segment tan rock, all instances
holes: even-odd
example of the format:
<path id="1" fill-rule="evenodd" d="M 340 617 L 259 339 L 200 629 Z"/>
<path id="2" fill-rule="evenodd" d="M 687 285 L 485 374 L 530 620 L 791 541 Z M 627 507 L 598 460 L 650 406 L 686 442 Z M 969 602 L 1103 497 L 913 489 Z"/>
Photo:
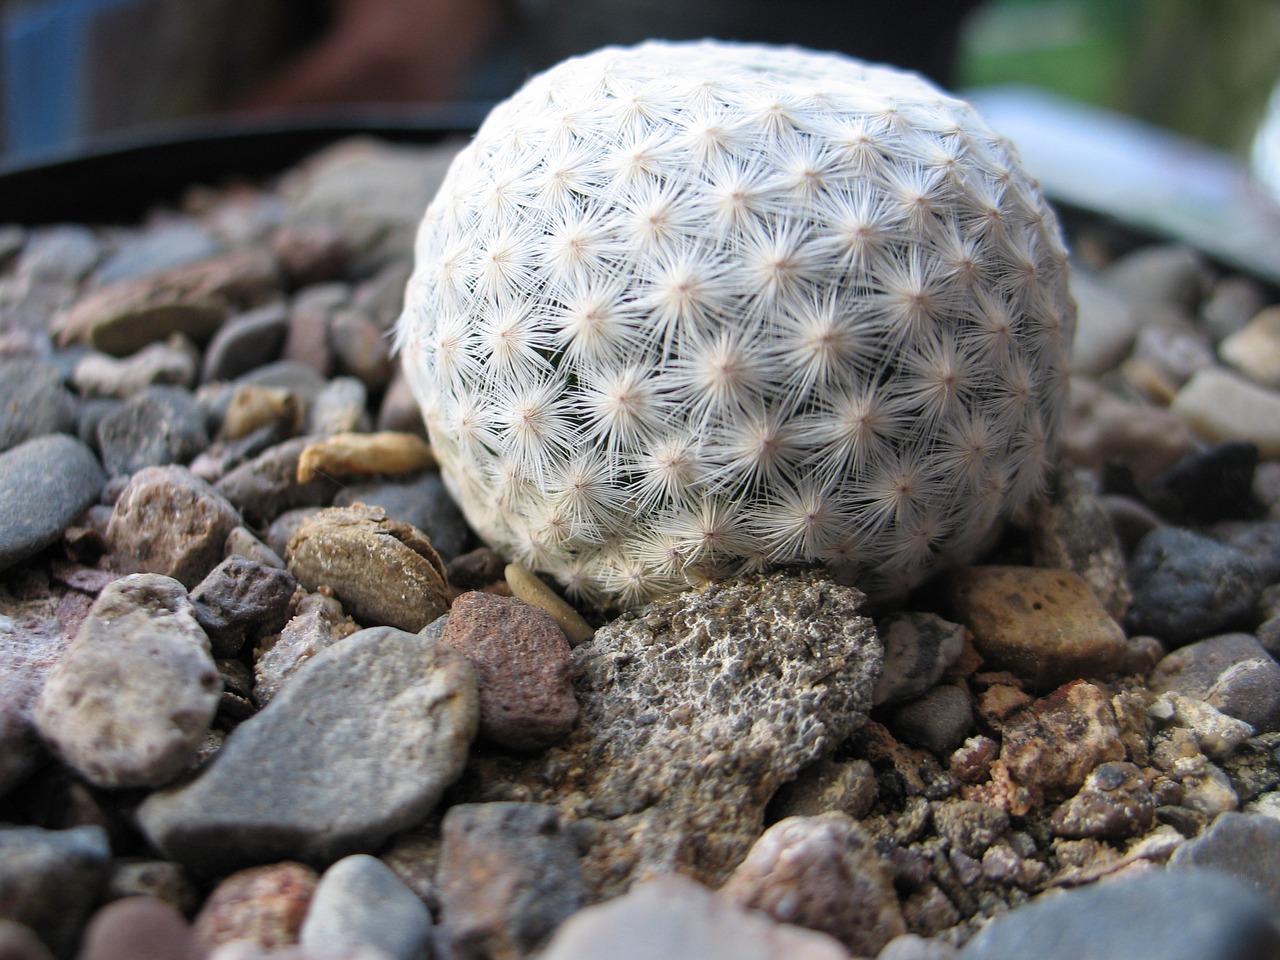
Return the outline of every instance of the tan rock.
<path id="1" fill-rule="evenodd" d="M 1064 794 L 1079 788 L 1099 763 L 1124 760 L 1124 748 L 1120 741 L 1118 724 L 1110 703 L 1110 695 L 1100 687 L 1083 681 L 1076 681 L 1063 686 L 1007 719 L 1002 732 L 1001 761 L 1015 781 L 1050 796 Z"/>
<path id="2" fill-rule="evenodd" d="M 267 866 L 250 868 L 233 874 L 218 884 L 195 919 L 194 928 L 197 941 L 207 949 L 238 940 L 247 940 L 261 947 L 272 948 L 295 944 L 318 881 L 316 870 L 298 863 L 284 862 Z"/>
<path id="3" fill-rule="evenodd" d="M 1247 326 L 1223 340 L 1218 349 L 1219 357 L 1226 363 L 1258 384 L 1271 388 L 1280 388 L 1280 306 L 1273 306 L 1259 312 Z"/>
<path id="4" fill-rule="evenodd" d="M 1254 443 L 1264 459 L 1280 458 L 1280 391 L 1271 390 L 1223 368 L 1211 367 L 1198 372 L 1174 397 L 1170 409 L 1198 434 L 1210 441 L 1244 440 Z"/>

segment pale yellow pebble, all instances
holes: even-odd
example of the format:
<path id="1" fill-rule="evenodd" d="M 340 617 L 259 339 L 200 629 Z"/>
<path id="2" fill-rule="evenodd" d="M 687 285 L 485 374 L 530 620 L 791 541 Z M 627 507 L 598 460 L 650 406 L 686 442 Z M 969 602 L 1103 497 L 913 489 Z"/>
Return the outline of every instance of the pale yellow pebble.
<path id="1" fill-rule="evenodd" d="M 378 474 L 405 473 L 434 466 L 436 462 L 429 444 L 419 436 L 409 433 L 385 431 L 374 433 L 338 433 L 309 445 L 303 451 L 298 461 L 297 481 L 305 484 L 318 475 Z"/>
<path id="2" fill-rule="evenodd" d="M 1219 347 L 1219 355 L 1222 360 L 1257 383 L 1270 388 L 1280 387 L 1280 306 L 1273 306 L 1259 312 L 1247 326 L 1223 340 Z"/>
<path id="3" fill-rule="evenodd" d="M 505 566 L 504 576 L 512 594 L 521 600 L 544 611 L 553 617 L 564 633 L 572 648 L 590 639 L 594 633 L 593 629 L 576 610 L 549 588 L 545 583 L 526 567 L 515 563 Z"/>
<path id="4" fill-rule="evenodd" d="M 1169 408 L 1205 439 L 1213 442 L 1244 440 L 1256 444 L 1263 459 L 1280 458 L 1280 392 L 1263 387 L 1235 373 L 1219 367 L 1211 367 L 1199 371 L 1179 390 Z"/>

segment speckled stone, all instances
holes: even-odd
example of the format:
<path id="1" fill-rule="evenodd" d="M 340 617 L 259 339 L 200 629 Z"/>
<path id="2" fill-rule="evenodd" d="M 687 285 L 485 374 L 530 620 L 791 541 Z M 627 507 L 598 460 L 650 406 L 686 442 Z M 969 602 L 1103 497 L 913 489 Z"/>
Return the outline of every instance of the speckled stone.
<path id="1" fill-rule="evenodd" d="M 778 575 L 716 584 L 658 602 L 600 628 L 593 639 L 574 648 L 575 687 L 582 712 L 566 742 L 528 760 L 475 756 L 460 794 L 474 800 L 527 799 L 556 805 L 567 821 L 577 821 L 593 838 L 583 864 L 594 896 L 617 895 L 639 876 L 677 869 L 715 884 L 722 882 L 760 833 L 768 799 L 803 767 L 828 754 L 864 721 L 881 661 L 881 646 L 864 611 L 862 593 L 821 579 Z"/>
<path id="2" fill-rule="evenodd" d="M 884 665 L 874 693 L 874 702 L 877 706 L 905 702 L 918 697 L 933 687 L 960 655 L 964 647 L 965 627 L 928 612 L 897 611 L 877 621 L 876 628 L 884 648 Z"/>
<path id="3" fill-rule="evenodd" d="M 305 483 L 299 483 L 297 476 L 299 458 L 311 441 L 308 437 L 297 437 L 272 447 L 253 459 L 226 473 L 216 484 L 216 489 L 240 511 L 246 522 L 256 527 L 263 527 L 288 510 L 309 506 L 321 506 L 329 504 L 340 485 L 334 479 L 321 475 Z"/>
<path id="4" fill-rule="evenodd" d="M 429 639 L 388 627 L 361 631 L 314 657 L 297 672 L 264 709 L 235 728 L 210 765 L 192 783 L 150 795 L 138 810 L 138 823 L 157 848 L 202 875 L 286 858 L 324 865 L 349 854 L 374 850 L 389 836 L 425 819 L 462 769 L 479 720 L 474 671 L 464 658 Z M 343 776 L 317 779 L 316 771 L 342 770 Z"/>
<path id="5" fill-rule="evenodd" d="M 747 909 L 764 912 L 778 921 L 826 933 L 840 941 L 854 955 L 872 956 L 894 937 L 907 932 L 887 863 L 876 849 L 872 837 L 845 814 L 831 813 L 814 817 L 786 818 L 766 829 L 717 894 Z"/>
<path id="6" fill-rule="evenodd" d="M 132 474 L 146 467 L 187 463 L 208 446 L 209 442 L 203 415 L 189 391 L 179 387 L 152 386 L 131 397 L 98 423 L 97 438 L 105 469 L 111 476 Z"/>
<path id="7" fill-rule="evenodd" d="M 1223 713 L 1248 723 L 1259 733 L 1280 730 L 1280 666 L 1251 634 L 1233 633 L 1212 637 L 1184 647 L 1169 654 L 1157 664 L 1150 678 L 1151 689 L 1159 693 L 1169 691 L 1200 699 Z"/>
<path id="8" fill-rule="evenodd" d="M 107 478 L 97 459 L 87 445 L 63 433 L 33 439 L 0 454 L 0 572 L 33 556 L 56 542 L 70 524 L 97 500 Z"/>
<path id="9" fill-rule="evenodd" d="M 195 938 L 206 949 L 238 940 L 246 940 L 264 949 L 296 944 L 318 881 L 316 871 L 302 864 L 288 861 L 236 872 L 219 882 L 205 902 L 194 922 Z"/>
<path id="10" fill-rule="evenodd" d="M 1050 822 L 1055 835 L 1075 839 L 1096 837 L 1112 840 L 1121 840 L 1142 834 L 1151 828 L 1155 821 L 1156 801 L 1150 791 L 1142 770 L 1130 762 L 1113 762 L 1102 763 L 1091 772 L 1078 792 L 1054 811 Z"/>
<path id="11" fill-rule="evenodd" d="M 1280 457 L 1280 392 L 1266 388 L 1223 368 L 1209 367 L 1198 372 L 1180 389 L 1169 408 L 1200 435 L 1211 441 L 1247 441 L 1256 445 L 1262 457 L 1269 459 Z"/>
<path id="12" fill-rule="evenodd" d="M 945 802 L 935 802 L 932 806 L 932 815 L 935 828 L 939 836 L 946 840 L 950 846 L 973 858 L 981 858 L 1010 828 L 1010 817 L 1006 811 L 985 803 L 957 799 Z"/>
<path id="13" fill-rule="evenodd" d="M 859 820 L 869 813 L 876 799 L 878 788 L 872 764 L 862 759 L 840 761 L 824 757 L 801 770 L 795 779 L 781 787 L 771 803 L 771 812 L 779 817 L 815 816 L 827 812 L 840 812 Z"/>
<path id="14" fill-rule="evenodd" d="M 82 926 L 104 887 L 109 869 L 110 849 L 106 832 L 99 826 L 82 826 L 64 830 L 45 830 L 37 827 L 0 825 L 0 909 L 4 918 L 26 925 L 58 956 L 71 956 Z"/>
<path id="15" fill-rule="evenodd" d="M 265 706 L 279 691 L 283 684 L 308 661 L 323 650 L 358 631 L 359 627 L 345 614 L 339 601 L 325 594 L 308 594 L 299 601 L 295 612 L 276 638 L 268 638 L 257 650 L 254 663 L 255 679 L 252 696 L 259 707 Z"/>
<path id="16" fill-rule="evenodd" d="M 234 656 L 248 639 L 279 632 L 289 620 L 289 607 L 297 583 L 287 571 L 240 557 L 223 559 L 189 594 L 197 621 L 208 636 L 215 656 L 224 657 Z"/>
<path id="17" fill-rule="evenodd" d="M 933 688 L 920 698 L 897 707 L 893 713 L 892 724 L 895 734 L 906 743 L 940 754 L 945 754 L 962 744 L 973 727 L 972 700 L 969 693 L 952 684 L 944 684 Z"/>
<path id="18" fill-rule="evenodd" d="M 1107 693 L 1099 686 L 1082 681 L 1067 684 L 1007 718 L 1004 723 L 1000 760 L 1017 782 L 1052 795 L 1074 791 L 1082 785 L 1091 771 L 1102 762 L 1124 760 L 1124 748 L 1120 740 L 1118 724 Z"/>

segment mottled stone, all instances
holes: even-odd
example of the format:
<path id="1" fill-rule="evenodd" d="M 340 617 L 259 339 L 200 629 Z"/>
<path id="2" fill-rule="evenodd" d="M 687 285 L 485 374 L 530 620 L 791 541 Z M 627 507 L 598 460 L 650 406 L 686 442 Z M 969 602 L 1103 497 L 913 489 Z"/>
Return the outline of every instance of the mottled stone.
<path id="1" fill-rule="evenodd" d="M 49 675 L 34 711 L 34 721 L 45 742 L 69 765 L 93 784 L 106 787 L 156 786 L 168 782 L 191 764 L 216 712 L 221 685 L 209 652 L 208 640 L 198 624 L 184 588 L 174 579 L 153 574 L 138 574 L 117 579 L 103 589 L 71 646 Z"/>
<path id="2" fill-rule="evenodd" d="M 1248 723 L 1259 733 L 1280 730 L 1280 665 L 1262 647 L 1254 636 L 1247 634 L 1222 634 L 1184 647 L 1169 654 L 1158 663 L 1150 678 L 1151 689 L 1157 692 L 1171 691 L 1202 700 L 1223 713 Z"/>
<path id="3" fill-rule="evenodd" d="M 217 438 L 222 442 L 243 440 L 267 430 L 273 438 L 272 444 L 282 442 L 297 433 L 302 417 L 302 406 L 298 396 L 284 389 L 251 384 L 242 384 L 231 389 L 230 399 L 222 416 Z M 265 451 L 265 447 L 251 455 Z"/>
<path id="4" fill-rule="evenodd" d="M 0 358 L 0 451 L 7 450 L 31 439 L 49 434 L 72 432 L 75 423 L 76 399 L 63 385 L 61 377 L 55 367 L 38 359 L 26 357 Z"/>
<path id="5" fill-rule="evenodd" d="M 69 525 L 98 499 L 107 478 L 93 453 L 84 443 L 64 434 L 54 434 L 29 440 L 0 454 L 0 570 L 4 570 L 33 556 L 57 541 Z"/>
<path id="6" fill-rule="evenodd" d="M 1068 680 L 1089 677 L 1105 677 L 1121 670 L 1128 660 L 1129 649 L 1124 632 L 1103 607 L 1083 579 L 1069 570 L 992 565 L 961 568 L 947 578 L 945 588 L 954 618 L 971 630 L 975 645 L 991 668 L 1009 670 L 1038 690 L 1050 689 Z"/>
<path id="7" fill-rule="evenodd" d="M 328 508 L 303 521 L 289 542 L 285 555 L 290 572 L 308 591 L 327 586 L 356 620 L 365 625 L 388 625 L 415 632 L 434 620 L 449 608 L 444 566 L 425 535 L 409 525 L 388 520 L 384 511 L 358 504 L 348 508 Z"/>
<path id="8" fill-rule="evenodd" d="M 105 831 L 99 826 L 82 826 L 64 830 L 45 830 L 37 827 L 0 825 L 0 917 L 28 926 L 57 956 L 71 956 L 82 926 L 97 900 L 106 881 L 111 851 Z"/>
<path id="9" fill-rule="evenodd" d="M 180 912 L 171 905 L 153 897 L 137 896 L 111 902 L 96 912 L 86 929 L 77 960 L 198 960 L 201 954 L 192 929 Z"/>
<path id="10" fill-rule="evenodd" d="M 409 524 L 426 534 L 439 555 L 447 563 L 460 554 L 475 540 L 456 504 L 445 488 L 438 472 L 429 471 L 401 483 L 380 482 L 364 483 L 351 483 L 334 497 L 334 506 L 346 506 L 359 502 L 384 509 L 390 519 Z M 494 580 L 501 579 L 503 566 L 499 563 Z"/>
<path id="11" fill-rule="evenodd" d="M 1158 528 L 1142 538 L 1130 562 L 1130 583 L 1134 595 L 1126 620 L 1131 633 L 1152 634 L 1170 647 L 1182 646 L 1201 638 L 1233 628 L 1251 620 L 1262 586 L 1255 567 L 1247 555 L 1183 528 Z"/>
<path id="12" fill-rule="evenodd" d="M 356 854 L 337 861 L 324 872 L 316 888 L 300 931 L 299 941 L 303 947 L 329 949 L 347 944 L 369 946 L 380 950 L 395 960 L 417 960 L 428 951 L 432 930 L 431 916 L 422 901 L 381 861 L 365 854 Z"/>
<path id="13" fill-rule="evenodd" d="M 190 596 L 197 621 L 208 636 L 215 657 L 233 657 L 247 639 L 278 632 L 289 621 L 289 606 L 297 583 L 287 571 L 240 557 L 223 559 L 192 591 Z"/>
<path id="14" fill-rule="evenodd" d="M 1006 719 L 1002 733 L 1000 760 L 1017 782 L 1054 796 L 1081 787 L 1090 772 L 1102 762 L 1124 760 L 1124 749 L 1120 741 L 1118 725 L 1107 693 L 1097 685 L 1075 680 Z"/>
<path id="15" fill-rule="evenodd" d="M 294 616 L 287 622 L 277 638 L 269 640 L 256 654 L 254 668 L 256 678 L 252 696 L 259 707 L 265 706 L 276 694 L 284 683 L 304 664 L 321 651 L 358 631 L 359 627 L 344 612 L 340 603 L 332 597 L 322 594 L 308 594 L 299 601 Z"/>
<path id="16" fill-rule="evenodd" d="M 1067 422 L 1062 441 L 1062 453 L 1066 463 L 1095 470 L 1111 465 L 1128 469 L 1139 487 L 1181 459 L 1193 448 L 1195 438 L 1185 422 L 1165 408 L 1126 401 L 1090 380 L 1074 376 L 1071 381 Z"/>
<path id="17" fill-rule="evenodd" d="M 187 463 L 208 446 L 209 440 L 203 415 L 189 391 L 179 387 L 153 386 L 131 397 L 98 423 L 97 439 L 106 471 L 113 476 L 134 473 L 146 467 Z"/>
<path id="18" fill-rule="evenodd" d="M 964 646 L 966 628 L 929 612 L 899 611 L 888 615 L 877 622 L 876 628 L 884 648 L 884 665 L 872 699 L 876 706 L 904 702 L 919 697 L 937 683 L 945 671 L 959 658 Z"/>
<path id="19" fill-rule="evenodd" d="M 297 481 L 298 460 L 310 441 L 307 437 L 298 437 L 268 449 L 260 455 L 225 474 L 216 484 L 216 489 L 240 511 L 246 522 L 256 527 L 263 527 L 286 511 L 301 507 L 328 505 L 339 487 L 339 481 L 320 474 L 304 484 Z"/>
<path id="20" fill-rule="evenodd" d="M 565 636 L 550 615 L 515 598 L 472 592 L 459 596 L 452 604 L 440 641 L 464 655 L 476 669 L 480 701 L 480 736 L 495 744 L 515 750 L 538 750 L 557 742 L 569 732 L 579 712 L 573 689 L 571 651 Z"/>
<path id="21" fill-rule="evenodd" d="M 864 721 L 881 660 L 881 647 L 864 610 L 861 592 L 820 579 L 777 576 L 725 582 L 669 598 L 607 624 L 574 650 L 575 688 L 582 711 L 567 741 L 532 759 L 475 756 L 461 793 L 471 800 L 525 799 L 557 805 L 564 819 L 578 822 L 591 839 L 583 865 L 595 896 L 615 895 L 640 876 L 676 870 L 719 884 L 761 832 L 765 807 L 778 788 L 808 764 L 828 754 Z"/>
<path id="22" fill-rule="evenodd" d="M 954 685 L 944 684 L 934 688 L 918 699 L 899 706 L 893 713 L 892 723 L 895 734 L 906 743 L 940 754 L 944 754 L 957 747 L 965 740 L 973 725 L 972 699 L 967 692 Z"/>
<path id="23" fill-rule="evenodd" d="M 1161 312 L 1154 322 L 1146 324 L 1139 329 L 1130 357 L 1121 369 L 1125 377 L 1145 393 L 1158 401 L 1167 402 L 1181 386 L 1199 371 L 1212 367 L 1216 360 L 1213 345 L 1205 332 L 1194 325 L 1184 312 Z"/>
<path id="24" fill-rule="evenodd" d="M 702 885 L 677 874 L 650 880 L 623 897 L 579 911 L 563 923 L 540 960 L 592 960 L 606 956 L 612 960 L 818 960 L 850 960 L 840 943 L 826 935 L 777 922 L 756 911 L 747 910 L 714 895 Z"/>
<path id="25" fill-rule="evenodd" d="M 587 890 L 572 839 L 560 831 L 555 808 L 533 803 L 486 803 L 452 805 L 444 816 L 438 880 L 442 920 L 453 955 L 463 960 L 517 960 L 538 949 L 564 919 L 576 912 L 587 899 Z"/>
<path id="26" fill-rule="evenodd" d="M 1089 774 L 1078 793 L 1053 811 L 1050 823 L 1055 835 L 1075 839 L 1095 837 L 1111 840 L 1122 840 L 1144 833 L 1152 827 L 1155 821 L 1156 801 L 1149 789 L 1141 769 L 1131 763 L 1121 761 L 1100 764 Z"/>
<path id="27" fill-rule="evenodd" d="M 865 759 L 844 761 L 822 758 L 798 772 L 796 779 L 782 786 L 771 803 L 770 812 L 780 818 L 818 815 L 829 812 L 841 812 L 858 821 L 869 813 L 876 799 L 878 787 L 873 768 Z"/>
<path id="28" fill-rule="evenodd" d="M 1160 694 L 1147 711 L 1154 721 L 1166 725 L 1175 725 L 1186 729 L 1194 735 L 1201 751 L 1212 759 L 1222 759 L 1232 754 L 1238 746 L 1254 735 L 1256 731 L 1250 724 L 1227 715 L 1203 700 L 1169 691 Z"/>
<path id="29" fill-rule="evenodd" d="M 249 371 L 273 361 L 279 357 L 288 329 L 287 311 L 283 301 L 276 301 L 231 317 L 219 327 L 206 348 L 200 374 L 201 381 L 232 380 Z"/>
<path id="30" fill-rule="evenodd" d="M 171 465 L 142 469 L 132 476 L 117 500 L 107 530 L 107 541 L 111 551 L 113 565 L 122 572 L 158 573 L 176 579 L 189 589 L 199 583 L 221 560 L 227 535 L 242 522 L 237 510 L 212 487 L 183 467 Z"/>
<path id="31" fill-rule="evenodd" d="M 194 921 L 195 938 L 206 949 L 238 940 L 247 940 L 260 947 L 275 948 L 296 943 L 318 882 L 315 870 L 300 863 L 283 862 L 239 871 L 225 878 L 213 890 Z"/>
<path id="32" fill-rule="evenodd" d="M 1280 933 L 1272 922 L 1272 907 L 1243 883 L 1215 872 L 1194 870 L 1152 870 L 1040 899 L 1007 913 L 980 930 L 959 953 L 959 960 L 1080 960 L 1085 957 L 1105 956 L 1110 960 L 1269 960 L 1280 955 Z"/>
<path id="33" fill-rule="evenodd" d="M 311 658 L 263 710 L 237 727 L 209 766 L 190 784 L 151 795 L 138 810 L 139 823 L 152 842 L 167 855 L 204 874 L 287 858 L 324 865 L 349 854 L 373 850 L 390 835 L 424 819 L 461 771 L 479 719 L 474 672 L 467 660 L 429 639 L 390 628 L 364 630 Z M 342 771 L 342 776 L 317 777 L 317 771 Z"/>
<path id="34" fill-rule="evenodd" d="M 189 389 L 195 385 L 199 354 L 190 341 L 180 335 L 175 335 L 167 341 L 152 343 L 126 358 L 118 359 L 104 353 L 89 352 L 76 364 L 72 381 L 83 395 L 126 399 L 157 385 L 172 385 Z"/>
<path id="35" fill-rule="evenodd" d="M 1177 393 L 1169 408 L 1199 435 L 1210 441 L 1247 441 L 1256 445 L 1262 457 L 1269 459 L 1280 457 L 1280 392 L 1266 388 L 1222 368 L 1211 367 L 1198 371 Z"/>
<path id="36" fill-rule="evenodd" d="M 871 838 L 855 821 L 843 814 L 832 813 L 814 817 L 781 819 L 762 834 L 720 890 L 718 896 L 751 910 L 761 911 L 781 923 L 788 923 L 829 934 L 840 942 L 854 955 L 873 955 L 891 939 L 907 931 L 887 865 Z"/>

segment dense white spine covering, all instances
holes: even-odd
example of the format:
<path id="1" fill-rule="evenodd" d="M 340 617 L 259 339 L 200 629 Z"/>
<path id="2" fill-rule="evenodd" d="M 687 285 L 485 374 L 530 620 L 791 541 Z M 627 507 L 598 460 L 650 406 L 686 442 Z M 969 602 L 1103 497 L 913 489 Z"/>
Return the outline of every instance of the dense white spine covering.
<path id="1" fill-rule="evenodd" d="M 1026 500 L 1042 481 L 1063 413 L 1074 309 L 1067 292 L 1067 258 L 1054 217 L 1007 144 L 964 103 L 905 73 L 811 51 L 705 42 L 606 49 L 549 69 L 495 109 L 456 160 L 423 221 L 397 340 L 447 482 L 477 534 L 510 558 L 552 575 L 579 597 L 633 605 L 700 580 L 780 564 L 820 561 L 874 596 L 900 594 L 943 564 L 969 559 L 999 517 Z"/>

